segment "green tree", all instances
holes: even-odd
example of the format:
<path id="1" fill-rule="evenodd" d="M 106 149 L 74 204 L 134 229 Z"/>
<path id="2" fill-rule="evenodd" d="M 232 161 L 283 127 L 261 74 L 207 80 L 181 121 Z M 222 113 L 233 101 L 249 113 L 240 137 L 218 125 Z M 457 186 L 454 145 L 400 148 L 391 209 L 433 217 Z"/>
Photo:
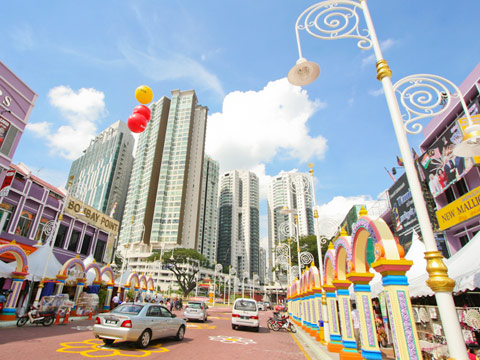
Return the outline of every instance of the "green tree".
<path id="1" fill-rule="evenodd" d="M 300 252 L 306 251 L 311 253 L 314 257 L 314 262 L 316 266 L 319 266 L 319 263 L 317 247 L 317 239 L 315 235 L 310 235 L 299 238 L 300 248 Z M 286 239 L 282 241 L 282 242 L 290 245 L 290 249 L 292 265 L 298 265 L 297 247 L 297 243 L 295 237 L 290 239 Z M 327 241 L 323 241 L 322 248 L 322 254 L 324 257 L 328 248 L 328 244 L 331 239 L 327 239 Z"/>
<path id="2" fill-rule="evenodd" d="M 161 262 L 169 268 L 174 274 L 177 280 L 178 285 L 182 292 L 184 297 L 187 297 L 190 292 L 196 287 L 196 275 L 199 271 L 201 266 L 206 266 L 208 263 L 207 259 L 197 251 L 193 249 L 180 248 L 176 248 L 169 251 L 164 251 Z M 152 255 L 146 261 L 160 261 L 161 254 L 160 250 L 154 250 Z M 188 267 L 183 265 L 187 263 L 191 265 Z"/>

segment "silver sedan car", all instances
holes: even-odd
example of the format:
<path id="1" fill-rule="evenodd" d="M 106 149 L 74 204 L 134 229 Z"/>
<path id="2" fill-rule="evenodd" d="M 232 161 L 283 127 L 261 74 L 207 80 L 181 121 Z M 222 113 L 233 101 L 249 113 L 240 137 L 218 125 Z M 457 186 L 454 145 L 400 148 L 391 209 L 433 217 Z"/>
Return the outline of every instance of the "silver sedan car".
<path id="1" fill-rule="evenodd" d="M 183 340 L 186 328 L 186 324 L 185 320 L 178 318 L 162 305 L 151 303 L 124 303 L 107 313 L 99 314 L 96 319 L 93 331 L 96 338 L 101 338 L 105 344 L 112 344 L 115 340 L 136 342 L 139 347 L 146 348 L 149 344 L 151 340 L 166 337 L 174 336 L 178 340 Z"/>
<path id="2" fill-rule="evenodd" d="M 206 322 L 208 317 L 208 313 L 207 312 L 208 306 L 202 301 L 189 301 L 185 307 L 184 316 L 184 317 L 187 321 L 190 320 L 200 320 L 204 322 Z"/>

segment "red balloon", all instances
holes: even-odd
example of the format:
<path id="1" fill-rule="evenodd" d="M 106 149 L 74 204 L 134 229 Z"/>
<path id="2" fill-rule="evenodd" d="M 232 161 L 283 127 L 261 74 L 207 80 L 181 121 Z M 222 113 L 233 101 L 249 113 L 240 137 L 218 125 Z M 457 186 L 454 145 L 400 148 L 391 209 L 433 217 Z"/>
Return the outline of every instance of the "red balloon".
<path id="1" fill-rule="evenodd" d="M 128 119 L 127 123 L 130 130 L 135 133 L 140 133 L 144 131 L 147 125 L 147 121 L 145 117 L 142 114 L 138 113 L 133 113 Z"/>
<path id="2" fill-rule="evenodd" d="M 149 120 L 150 122 L 151 116 L 151 111 L 147 106 L 143 105 L 138 105 L 140 106 L 136 106 L 133 110 L 133 113 L 138 113 L 144 116 L 148 123 Z"/>

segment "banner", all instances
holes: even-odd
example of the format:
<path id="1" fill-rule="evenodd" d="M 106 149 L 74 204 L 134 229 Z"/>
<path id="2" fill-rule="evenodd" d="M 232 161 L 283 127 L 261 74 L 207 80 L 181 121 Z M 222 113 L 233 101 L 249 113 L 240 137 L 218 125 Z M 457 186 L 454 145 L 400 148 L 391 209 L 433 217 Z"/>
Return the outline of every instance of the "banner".
<path id="1" fill-rule="evenodd" d="M 480 186 L 454 201 L 437 211 L 437 217 L 441 231 L 447 229 L 480 214 Z"/>
<path id="2" fill-rule="evenodd" d="M 473 158 L 456 157 L 453 153 L 454 146 L 462 141 L 463 135 L 460 127 L 457 122 L 453 122 L 447 129 L 430 147 L 418 160 L 422 172 L 428 184 L 431 194 L 436 197 L 442 193 L 450 186 L 462 178 L 473 166 Z"/>

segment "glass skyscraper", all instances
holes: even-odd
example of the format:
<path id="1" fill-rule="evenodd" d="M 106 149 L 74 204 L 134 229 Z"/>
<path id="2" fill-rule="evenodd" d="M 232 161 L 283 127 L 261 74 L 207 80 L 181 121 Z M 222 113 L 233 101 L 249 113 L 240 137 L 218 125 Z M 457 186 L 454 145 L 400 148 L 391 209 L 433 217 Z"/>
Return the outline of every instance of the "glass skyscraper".
<path id="1" fill-rule="evenodd" d="M 118 121 L 92 139 L 88 148 L 84 150 L 84 154 L 73 162 L 70 171 L 69 176 L 72 180 L 75 190 L 75 197 L 79 200 L 109 216 L 113 214 L 113 218 L 120 221 L 123 213 L 133 160 L 134 139 L 126 124 L 122 121 Z"/>

